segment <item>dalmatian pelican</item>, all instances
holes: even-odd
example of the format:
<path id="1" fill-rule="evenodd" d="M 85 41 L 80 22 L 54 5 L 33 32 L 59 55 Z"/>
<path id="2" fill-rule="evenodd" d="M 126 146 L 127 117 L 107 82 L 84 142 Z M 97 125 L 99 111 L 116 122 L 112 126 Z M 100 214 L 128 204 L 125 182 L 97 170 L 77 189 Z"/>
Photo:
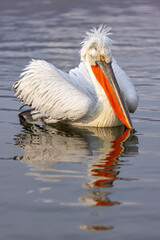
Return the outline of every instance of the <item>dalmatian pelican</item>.
<path id="1" fill-rule="evenodd" d="M 135 111 L 138 105 L 138 96 L 135 88 L 127 74 L 122 70 L 115 59 L 113 58 L 111 50 L 112 41 L 109 37 L 110 33 L 110 29 L 105 26 L 101 26 L 97 29 L 93 27 L 90 32 L 86 32 L 86 36 L 83 42 L 81 43 L 82 47 L 80 51 L 81 62 L 78 67 L 72 69 L 67 73 L 60 70 L 53 65 L 43 60 L 32 60 L 24 70 L 21 75 L 21 79 L 14 84 L 13 88 L 17 97 L 31 108 L 30 113 L 33 119 L 41 119 L 46 123 L 54 123 L 61 121 L 77 126 L 104 127 L 112 127 L 122 125 L 124 124 L 127 128 L 133 128 L 132 122 L 129 113 Z"/>

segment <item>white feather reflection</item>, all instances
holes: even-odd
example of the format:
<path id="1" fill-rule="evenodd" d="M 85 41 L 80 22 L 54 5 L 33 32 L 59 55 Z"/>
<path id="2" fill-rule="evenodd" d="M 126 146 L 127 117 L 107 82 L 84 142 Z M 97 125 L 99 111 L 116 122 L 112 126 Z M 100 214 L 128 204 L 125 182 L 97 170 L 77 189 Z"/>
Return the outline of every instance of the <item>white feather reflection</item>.
<path id="1" fill-rule="evenodd" d="M 20 119 L 23 126 L 21 133 L 15 136 L 15 140 L 16 144 L 23 149 L 25 153 L 24 156 L 16 156 L 15 159 L 25 162 L 31 167 L 28 175 L 34 175 L 38 179 L 44 181 L 59 181 L 67 177 L 78 178 L 85 178 L 88 176 L 89 180 L 83 184 L 83 187 L 88 188 L 95 186 L 100 186 L 98 182 L 100 180 L 102 187 L 102 182 L 106 182 L 107 177 L 111 182 L 117 178 L 111 179 L 109 175 L 103 173 L 108 170 L 105 165 L 110 161 L 109 165 L 111 165 L 111 174 L 117 175 L 116 169 L 118 160 L 114 161 L 125 151 L 125 149 L 122 143 L 126 141 L 130 136 L 131 132 L 129 130 L 124 134 L 124 127 L 110 128 L 100 128 L 78 129 L 70 128 L 67 126 L 61 125 L 57 125 L 56 128 L 48 125 L 42 126 L 26 122 L 25 119 Z M 85 163 L 86 170 L 84 171 L 74 167 L 68 169 L 66 163 Z M 134 150 L 135 143 L 131 150 L 128 147 L 127 153 L 131 152 L 132 154 L 137 151 L 137 146 Z M 61 166 L 58 164 L 61 163 Z"/>

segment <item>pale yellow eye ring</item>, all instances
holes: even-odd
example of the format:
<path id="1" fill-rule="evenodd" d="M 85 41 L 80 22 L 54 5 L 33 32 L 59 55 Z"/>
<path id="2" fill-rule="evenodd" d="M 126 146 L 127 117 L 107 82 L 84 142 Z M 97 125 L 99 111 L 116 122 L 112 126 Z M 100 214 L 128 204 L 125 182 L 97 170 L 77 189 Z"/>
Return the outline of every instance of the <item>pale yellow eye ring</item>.
<path id="1" fill-rule="evenodd" d="M 100 54 L 100 59 L 103 61 L 105 61 L 105 57 L 101 55 Z"/>

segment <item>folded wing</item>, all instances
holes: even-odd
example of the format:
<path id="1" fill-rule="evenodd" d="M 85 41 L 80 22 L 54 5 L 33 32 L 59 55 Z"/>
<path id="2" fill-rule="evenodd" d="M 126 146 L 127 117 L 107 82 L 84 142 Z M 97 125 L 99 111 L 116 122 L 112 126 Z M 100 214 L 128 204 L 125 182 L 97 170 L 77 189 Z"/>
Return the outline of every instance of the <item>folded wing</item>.
<path id="1" fill-rule="evenodd" d="M 32 112 L 43 118 L 49 122 L 56 122 L 62 120 L 66 120 L 75 121 L 84 117 L 88 112 L 91 108 L 92 104 L 91 98 L 84 92 L 72 83 L 74 82 L 69 75 L 61 73 L 55 66 L 50 64 L 45 61 L 37 60 L 32 60 L 29 65 L 25 68 L 23 73 L 21 75 L 21 79 L 12 86 L 15 91 L 15 95 L 19 98 L 35 111 Z"/>

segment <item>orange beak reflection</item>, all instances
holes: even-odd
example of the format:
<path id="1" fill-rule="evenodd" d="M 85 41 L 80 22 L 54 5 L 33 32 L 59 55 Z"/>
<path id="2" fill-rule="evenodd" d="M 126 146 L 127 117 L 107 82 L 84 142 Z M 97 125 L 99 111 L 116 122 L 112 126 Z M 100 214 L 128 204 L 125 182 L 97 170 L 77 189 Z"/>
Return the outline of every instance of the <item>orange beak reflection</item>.
<path id="1" fill-rule="evenodd" d="M 104 158 L 96 158 L 88 167 L 89 176 L 91 179 L 91 181 L 84 184 L 84 187 L 89 189 L 89 191 L 87 191 L 86 196 L 80 198 L 81 201 L 86 202 L 90 202 L 91 206 L 112 206 L 120 204 L 118 201 L 111 201 L 109 197 L 109 191 L 107 191 L 107 189 L 113 187 L 115 181 L 121 179 L 121 178 L 117 176 L 119 175 L 121 166 L 120 165 L 121 160 L 119 160 L 119 157 L 123 156 L 125 149 L 124 143 L 132 137 L 133 131 L 130 129 L 126 129 L 125 132 L 124 131 L 122 135 L 117 136 L 114 140 L 109 143 L 111 143 L 110 147 L 105 150 L 109 150 L 105 156 Z M 105 188 L 104 190 L 101 188 Z"/>
<path id="2" fill-rule="evenodd" d="M 128 108 L 124 99 L 120 91 L 120 89 L 113 71 L 112 68 L 111 63 L 109 63 L 109 64 L 104 61 L 100 60 L 101 61 L 97 61 L 97 65 L 96 66 L 92 65 L 92 70 L 98 82 L 99 82 L 103 89 L 109 101 L 112 108 L 113 108 L 114 112 L 124 125 L 128 128 L 133 128 L 132 122 L 129 113 Z"/>

